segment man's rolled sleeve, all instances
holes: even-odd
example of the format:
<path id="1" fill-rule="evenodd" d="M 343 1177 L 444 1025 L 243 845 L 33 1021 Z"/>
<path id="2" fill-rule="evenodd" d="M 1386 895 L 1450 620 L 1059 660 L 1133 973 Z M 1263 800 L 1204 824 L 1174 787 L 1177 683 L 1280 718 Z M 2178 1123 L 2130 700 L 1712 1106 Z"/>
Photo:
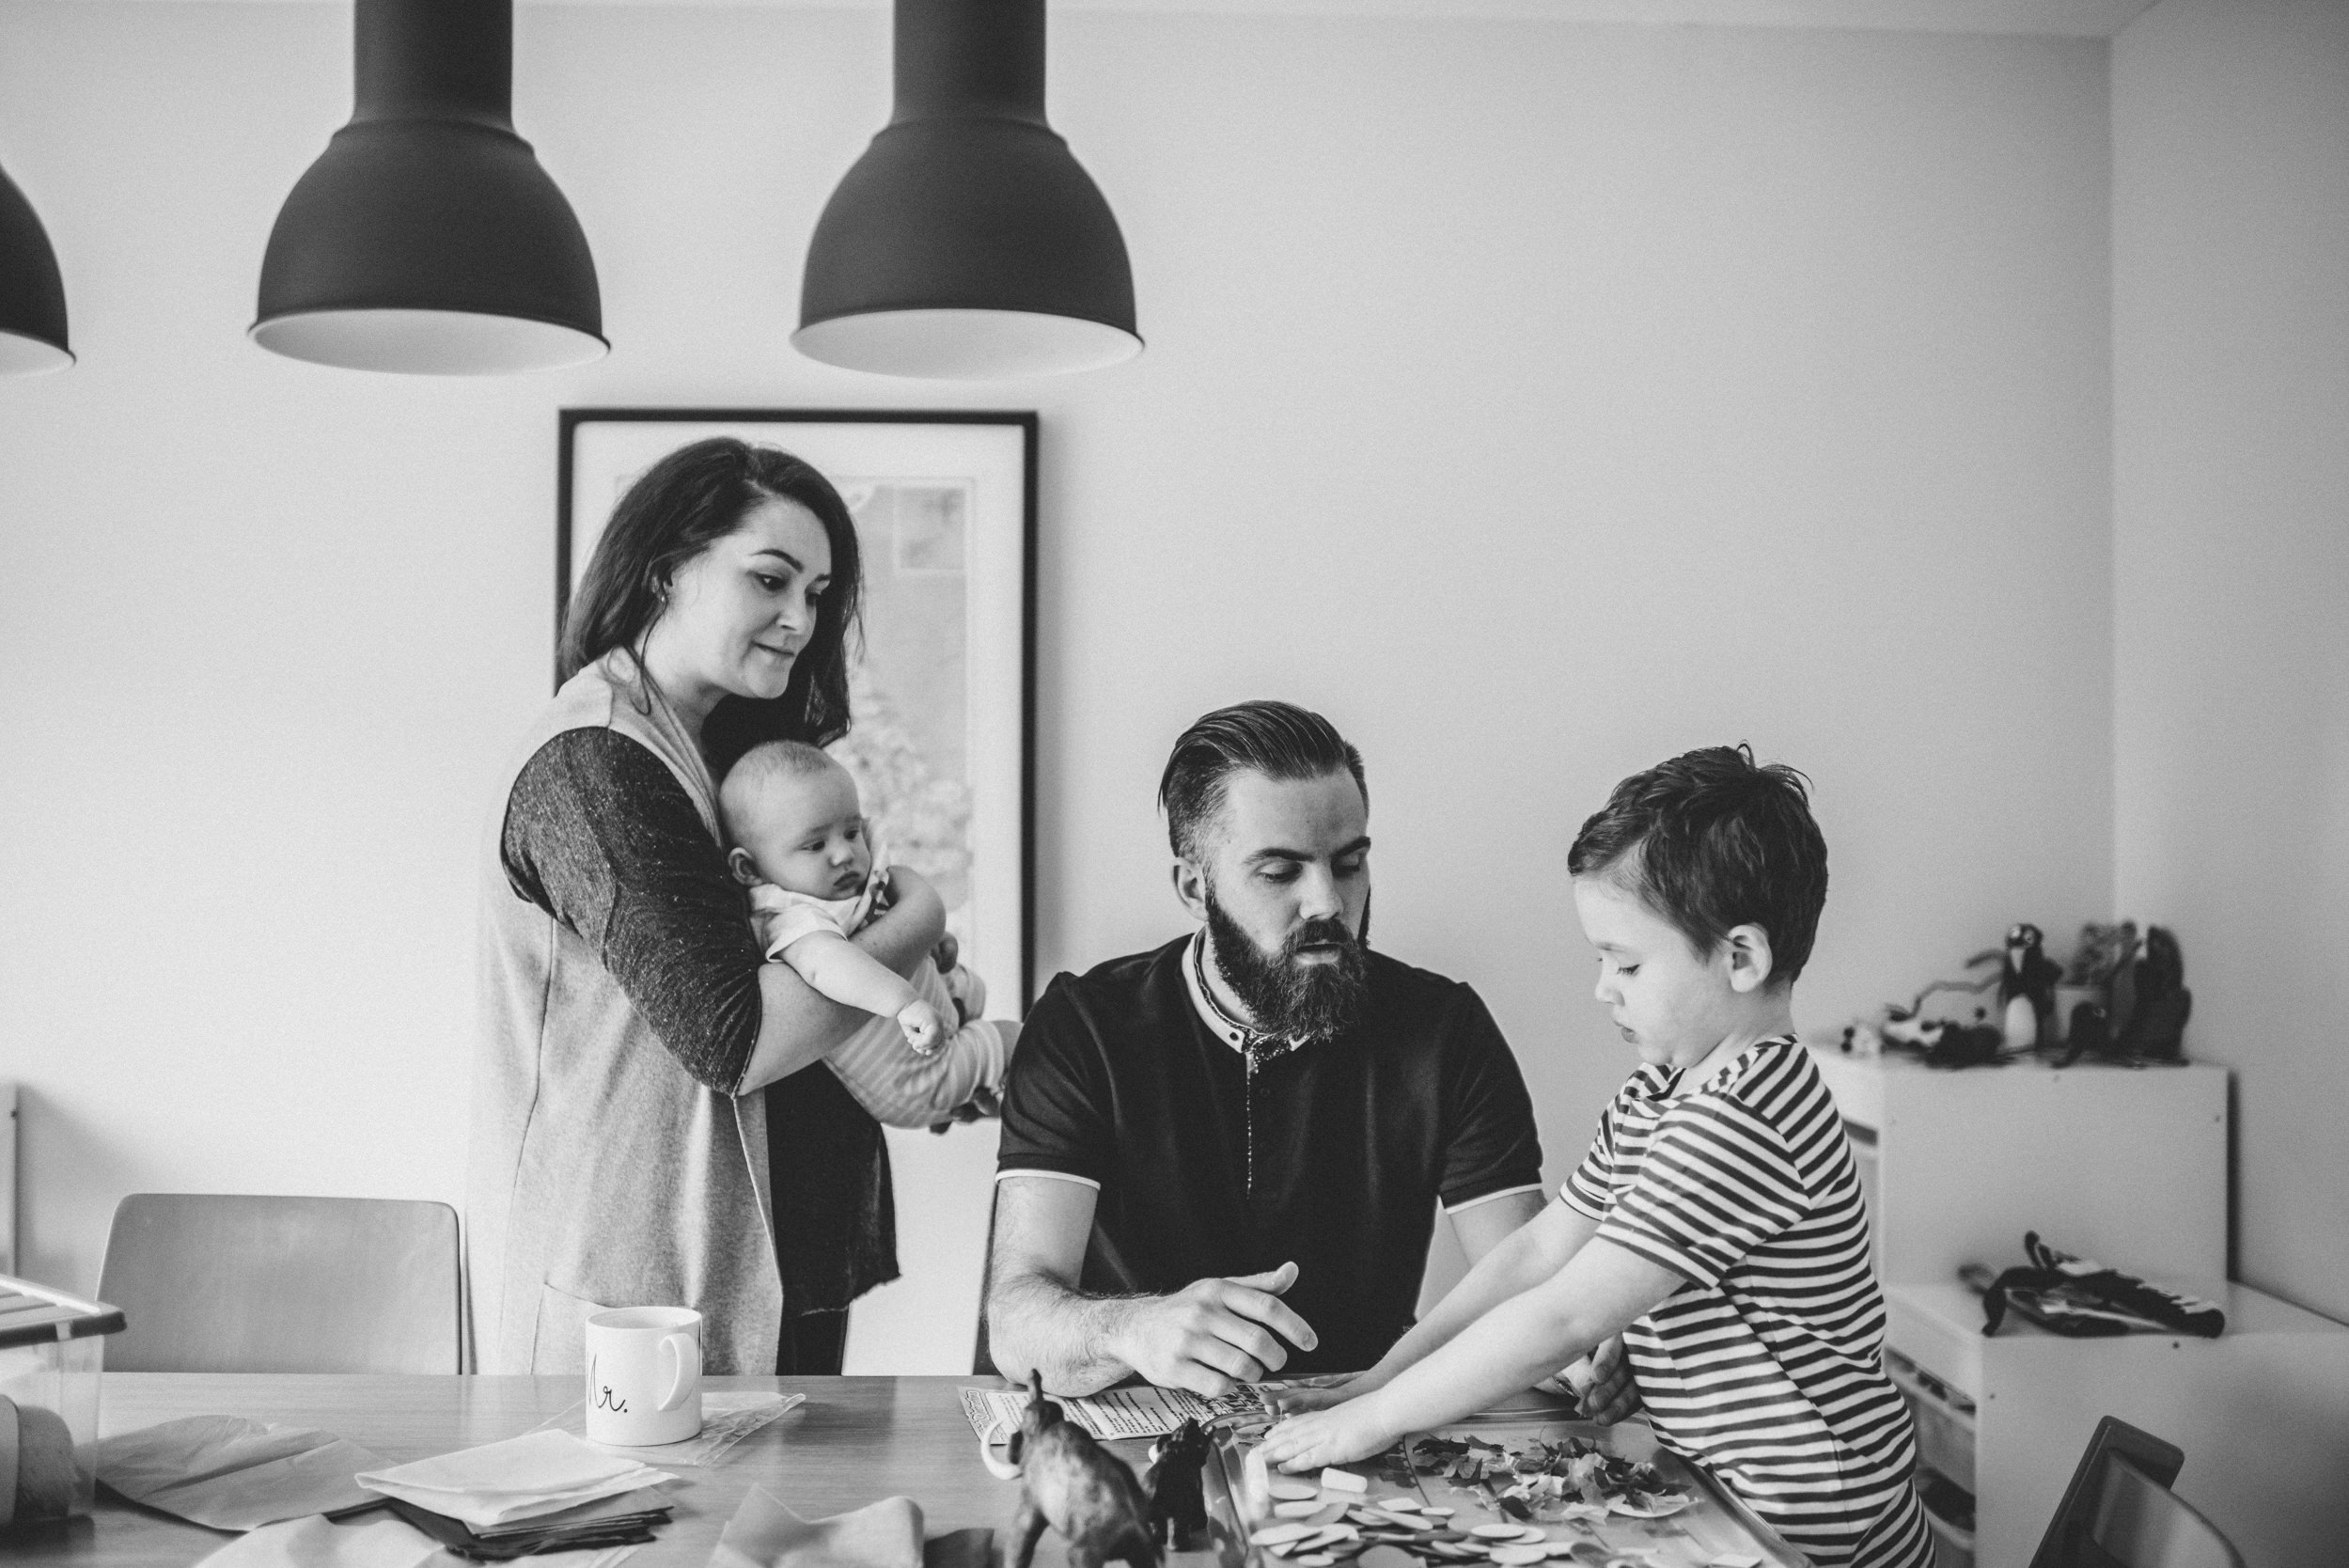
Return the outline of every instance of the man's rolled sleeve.
<path id="1" fill-rule="evenodd" d="M 1099 1186 L 1110 1176 L 1113 1132 L 1106 1110 L 1098 1044 L 1088 1019 L 1069 996 L 1070 976 L 1061 975 L 1044 991 L 1026 1021 L 1004 1084 L 997 1177 L 1024 1173 L 1065 1177 Z"/>
<path id="2" fill-rule="evenodd" d="M 1761 1244 L 1793 1225 L 1808 1209 L 1807 1190 L 1777 1128 L 1729 1103 L 1699 1097 L 1665 1115 L 1645 1152 L 1638 1175 L 1609 1209 L 1596 1234 L 1709 1289 Z"/>
<path id="3" fill-rule="evenodd" d="M 1484 1004 L 1470 987 L 1462 985 L 1459 1001 L 1445 1023 L 1449 1043 L 1447 1138 L 1437 1193 L 1446 1211 L 1453 1211 L 1511 1191 L 1540 1188 L 1542 1153 L 1530 1100 L 1515 1058 Z"/>

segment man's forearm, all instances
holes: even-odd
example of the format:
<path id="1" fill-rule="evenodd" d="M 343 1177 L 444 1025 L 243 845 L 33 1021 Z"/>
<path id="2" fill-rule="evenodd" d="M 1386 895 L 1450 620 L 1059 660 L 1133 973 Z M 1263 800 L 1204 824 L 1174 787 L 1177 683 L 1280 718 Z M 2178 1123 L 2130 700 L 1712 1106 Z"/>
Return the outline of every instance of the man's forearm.
<path id="1" fill-rule="evenodd" d="M 992 1292 L 989 1306 L 989 1352 L 997 1368 L 1006 1377 L 1022 1380 L 1039 1371 L 1049 1392 L 1073 1395 L 1090 1394 L 1122 1380 L 1135 1370 L 1116 1351 L 1125 1325 L 1141 1297 L 1101 1297 L 1087 1295 L 1033 1273 L 998 1279 Z"/>

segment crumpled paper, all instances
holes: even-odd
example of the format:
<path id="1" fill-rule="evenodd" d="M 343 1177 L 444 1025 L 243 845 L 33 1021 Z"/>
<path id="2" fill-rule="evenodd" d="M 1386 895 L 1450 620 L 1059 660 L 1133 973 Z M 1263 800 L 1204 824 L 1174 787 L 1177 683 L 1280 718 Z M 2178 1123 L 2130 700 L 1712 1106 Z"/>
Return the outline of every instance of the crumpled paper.
<path id="1" fill-rule="evenodd" d="M 564 1432 L 542 1431 L 355 1477 L 368 1491 L 394 1497 L 478 1529 L 538 1516 L 677 1479 L 632 1459 L 603 1453 Z"/>
<path id="2" fill-rule="evenodd" d="M 887 1497 L 853 1512 L 812 1521 L 804 1518 L 771 1494 L 754 1484 L 744 1498 L 710 1558 L 710 1568 L 981 1568 L 991 1559 L 992 1529 L 968 1529 L 925 1543 L 923 1516 L 919 1506 L 904 1496 Z"/>
<path id="3" fill-rule="evenodd" d="M 372 1517 L 366 1522 L 334 1524 L 318 1515 L 269 1525 L 235 1539 L 200 1561 L 196 1568 L 471 1568 L 415 1528 L 397 1518 Z M 615 1568 L 634 1548 L 623 1546 L 605 1550 L 547 1554 L 531 1560 L 540 1568 Z"/>
<path id="4" fill-rule="evenodd" d="M 379 1455 L 323 1431 L 261 1424 L 236 1416 L 192 1416 L 103 1439 L 96 1448 L 99 1481 L 126 1498 L 212 1529 L 242 1531 L 282 1521 L 362 1505 L 374 1498 L 355 1482 L 356 1472 L 381 1466 Z"/>

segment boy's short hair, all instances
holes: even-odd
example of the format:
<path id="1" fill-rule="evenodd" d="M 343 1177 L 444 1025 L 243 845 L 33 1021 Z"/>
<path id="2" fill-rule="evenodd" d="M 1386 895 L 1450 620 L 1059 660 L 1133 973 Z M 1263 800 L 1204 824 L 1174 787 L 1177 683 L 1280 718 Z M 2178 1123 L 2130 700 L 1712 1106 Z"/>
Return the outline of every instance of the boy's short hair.
<path id="1" fill-rule="evenodd" d="M 1770 985 L 1793 982 L 1809 958 L 1827 887 L 1826 847 L 1809 806 L 1806 776 L 1785 764 L 1758 765 L 1747 745 L 1692 750 L 1620 782 L 1602 809 L 1586 820 L 1568 853 L 1573 876 L 1607 875 L 1638 896 L 1708 958 L 1735 926 L 1753 923 L 1769 933 L 1773 961 Z"/>
<path id="2" fill-rule="evenodd" d="M 1292 704 L 1276 700 L 1255 700 L 1220 709 L 1201 716 L 1178 739 L 1162 776 L 1158 801 L 1167 817 L 1171 850 L 1180 859 L 1196 860 L 1199 827 L 1222 807 L 1228 776 L 1246 768 L 1278 780 L 1307 780 L 1345 769 L 1367 798 L 1364 764 L 1357 749 L 1342 738 L 1326 718 Z"/>
<path id="3" fill-rule="evenodd" d="M 717 795 L 722 826 L 730 823 L 756 799 L 757 793 L 772 781 L 815 776 L 841 765 L 834 758 L 817 746 L 797 741 L 774 739 L 753 746 L 739 757 L 726 774 Z M 735 837 L 731 826 L 727 827 L 728 838 Z"/>

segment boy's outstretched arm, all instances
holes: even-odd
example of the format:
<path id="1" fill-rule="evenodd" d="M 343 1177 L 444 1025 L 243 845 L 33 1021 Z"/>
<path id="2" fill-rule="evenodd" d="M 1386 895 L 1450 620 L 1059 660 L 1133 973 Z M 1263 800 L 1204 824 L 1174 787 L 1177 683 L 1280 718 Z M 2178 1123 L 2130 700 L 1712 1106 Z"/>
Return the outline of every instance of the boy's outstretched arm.
<path id="1" fill-rule="evenodd" d="M 1291 1413 L 1329 1406 L 1384 1387 L 1404 1370 L 1426 1357 L 1492 1309 L 1556 1276 L 1596 1231 L 1597 1222 L 1562 1201 L 1552 1201 L 1531 1219 L 1494 1246 L 1424 1318 L 1420 1319 L 1371 1369 L 1328 1389 L 1294 1389 L 1276 1396 L 1283 1411 Z M 1527 1387 L 1557 1370 L 1554 1366 L 1528 1381 Z"/>
<path id="2" fill-rule="evenodd" d="M 894 1017 L 918 996 L 910 982 L 840 935 L 830 932 L 816 932 L 801 937 L 783 951 L 782 960 L 814 989 L 835 1000 L 884 1017 Z"/>
<path id="3" fill-rule="evenodd" d="M 1496 1305 L 1381 1388 L 1331 1408 L 1284 1419 L 1268 1434 L 1261 1450 L 1266 1463 L 1294 1471 L 1342 1464 L 1382 1451 L 1404 1434 L 1454 1422 L 1520 1391 L 1618 1333 L 1682 1288 L 1683 1277 L 1611 1242 L 1592 1237 L 1551 1278 Z"/>

